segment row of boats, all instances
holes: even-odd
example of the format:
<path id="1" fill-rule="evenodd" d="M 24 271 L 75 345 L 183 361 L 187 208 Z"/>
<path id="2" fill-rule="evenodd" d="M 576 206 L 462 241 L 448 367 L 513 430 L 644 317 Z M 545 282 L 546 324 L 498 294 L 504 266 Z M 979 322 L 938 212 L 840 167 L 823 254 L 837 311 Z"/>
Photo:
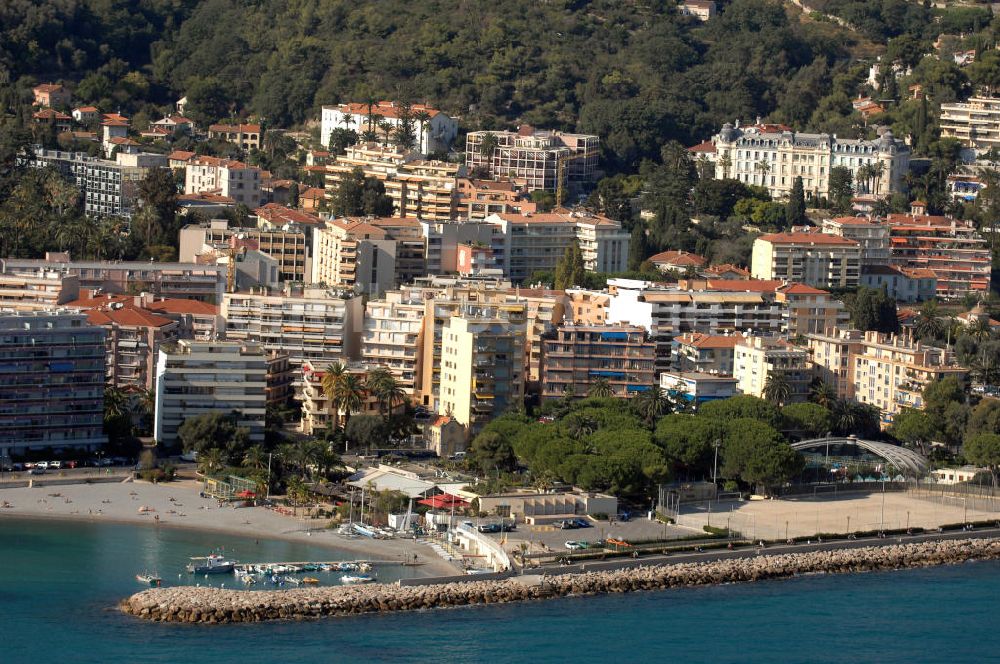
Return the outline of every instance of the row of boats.
<path id="1" fill-rule="evenodd" d="M 230 561 L 220 554 L 212 554 L 205 557 L 192 558 L 193 562 L 186 566 L 188 572 L 195 575 L 205 575 L 234 574 L 239 581 L 248 587 L 262 582 L 281 587 L 288 585 L 316 585 L 320 583 L 319 579 L 313 576 L 297 577 L 297 574 L 316 572 L 330 573 L 343 572 L 339 579 L 341 584 L 350 585 L 370 583 L 376 580 L 370 573 L 373 567 L 370 562 L 339 562 L 321 563 L 317 562 L 295 563 L 255 563 L 243 564 Z M 163 581 L 158 575 L 143 571 L 135 577 L 138 582 L 149 587 L 160 587 Z"/>

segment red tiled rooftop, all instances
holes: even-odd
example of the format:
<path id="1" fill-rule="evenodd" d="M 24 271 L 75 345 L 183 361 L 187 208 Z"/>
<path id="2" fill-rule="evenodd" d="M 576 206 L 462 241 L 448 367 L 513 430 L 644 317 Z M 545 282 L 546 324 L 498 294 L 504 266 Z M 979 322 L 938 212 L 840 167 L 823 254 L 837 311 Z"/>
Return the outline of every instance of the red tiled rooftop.
<path id="1" fill-rule="evenodd" d="M 148 309 L 155 312 L 178 314 L 207 315 L 217 315 L 219 312 L 219 306 L 195 300 L 191 300 L 178 298 L 166 298 L 164 299 L 155 301 L 147 305 Z"/>
<path id="2" fill-rule="evenodd" d="M 776 233 L 761 235 L 758 239 L 769 242 L 773 244 L 807 244 L 826 245 L 857 246 L 858 242 L 835 235 L 817 232 L 805 232 L 799 231 L 795 232 Z"/>
<path id="3" fill-rule="evenodd" d="M 703 257 L 693 253 L 682 251 L 668 250 L 655 255 L 647 260 L 655 264 L 659 263 L 684 266 L 701 267 L 708 261 Z"/>
<path id="4" fill-rule="evenodd" d="M 677 337 L 677 341 L 682 344 L 702 349 L 733 349 L 743 338 L 739 335 L 712 335 L 700 333 L 687 333 Z"/>

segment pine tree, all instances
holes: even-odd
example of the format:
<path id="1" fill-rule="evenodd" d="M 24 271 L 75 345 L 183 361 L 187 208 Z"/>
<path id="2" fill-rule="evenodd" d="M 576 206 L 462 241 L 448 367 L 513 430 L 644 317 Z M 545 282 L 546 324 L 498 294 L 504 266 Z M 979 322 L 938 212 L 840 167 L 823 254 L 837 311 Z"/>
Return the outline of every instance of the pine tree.
<path id="1" fill-rule="evenodd" d="M 297 182 L 293 182 L 289 190 L 288 207 L 293 209 L 298 208 L 299 204 L 299 186 Z"/>
<path id="2" fill-rule="evenodd" d="M 801 177 L 796 177 L 786 207 L 786 223 L 791 226 L 802 225 L 807 222 L 803 182 Z"/>
<path id="3" fill-rule="evenodd" d="M 566 249 L 563 256 L 557 264 L 555 271 L 554 280 L 556 289 L 564 289 L 583 284 L 585 268 L 581 250 L 578 243 L 574 240 L 570 246 Z"/>
<path id="4" fill-rule="evenodd" d="M 653 247 L 648 237 L 646 227 L 644 223 L 638 223 L 632 231 L 629 252 L 629 270 L 639 270 L 641 263 L 653 254 Z"/>

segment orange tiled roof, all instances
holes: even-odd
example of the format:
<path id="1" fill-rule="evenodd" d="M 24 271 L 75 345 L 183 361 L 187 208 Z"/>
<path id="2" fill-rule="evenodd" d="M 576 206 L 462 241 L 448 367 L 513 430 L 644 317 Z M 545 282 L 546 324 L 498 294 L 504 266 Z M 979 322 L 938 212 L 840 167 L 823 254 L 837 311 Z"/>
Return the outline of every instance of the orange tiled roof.
<path id="1" fill-rule="evenodd" d="M 219 312 L 219 306 L 208 303 L 199 301 L 176 298 L 166 298 L 164 299 L 155 301 L 147 305 L 147 309 L 159 313 L 187 314 L 198 315 L 217 315 Z"/>
<path id="2" fill-rule="evenodd" d="M 853 246 L 857 246 L 858 242 L 835 235 L 816 232 L 806 232 L 798 231 L 796 232 L 790 232 L 776 233 L 761 235 L 758 239 L 769 242 L 773 244 L 805 244 Z"/>
<path id="3" fill-rule="evenodd" d="M 34 92 L 38 92 L 47 93 L 56 92 L 64 90 L 64 87 L 60 84 L 43 83 L 36 86 L 33 89 Z"/>
<path id="4" fill-rule="evenodd" d="M 197 155 L 195 152 L 179 150 L 173 150 L 168 156 L 168 160 L 183 161 L 188 161 Z"/>
<path id="5" fill-rule="evenodd" d="M 712 335 L 694 332 L 680 335 L 677 339 L 679 343 L 697 348 L 706 349 L 719 349 L 734 348 L 743 339 L 738 335 Z"/>
<path id="6" fill-rule="evenodd" d="M 704 257 L 690 252 L 669 250 L 655 255 L 647 260 L 655 264 L 660 263 L 665 264 L 686 266 L 699 267 L 703 266 L 707 261 Z"/>
<path id="7" fill-rule="evenodd" d="M 778 291 L 783 293 L 790 294 L 804 295 L 813 294 L 829 294 L 829 292 L 824 290 L 812 287 L 805 284 L 797 283 L 790 283 L 778 288 Z"/>
<path id="8" fill-rule="evenodd" d="M 717 151 L 715 145 L 710 141 L 706 141 L 687 148 L 688 151 L 694 153 L 700 153 L 705 154 L 710 153 L 714 153 Z"/>
<path id="9" fill-rule="evenodd" d="M 731 272 L 747 277 L 751 275 L 750 271 L 730 263 L 725 264 L 714 265 L 707 268 L 704 271 L 711 274 L 721 274 Z"/>
<path id="10" fill-rule="evenodd" d="M 317 216 L 298 210 L 292 209 L 276 203 L 269 203 L 257 209 L 253 212 L 260 218 L 278 225 L 289 223 L 296 223 L 315 226 L 321 224 L 322 220 Z"/>
<path id="11" fill-rule="evenodd" d="M 398 118 L 400 109 L 399 105 L 392 101 L 381 101 L 373 105 L 371 111 L 373 115 L 380 115 L 385 118 Z M 342 113 L 346 112 L 353 115 L 362 115 L 367 116 L 369 111 L 367 103 L 347 103 L 336 106 Z M 416 114 L 422 112 L 426 112 L 432 118 L 440 113 L 438 110 L 430 107 L 425 104 L 411 104 L 411 114 Z"/>
<path id="12" fill-rule="evenodd" d="M 172 320 L 129 304 L 123 304 L 120 308 L 108 307 L 87 310 L 88 322 L 97 325 L 103 325 L 114 324 L 131 327 L 161 327 L 175 323 Z"/>

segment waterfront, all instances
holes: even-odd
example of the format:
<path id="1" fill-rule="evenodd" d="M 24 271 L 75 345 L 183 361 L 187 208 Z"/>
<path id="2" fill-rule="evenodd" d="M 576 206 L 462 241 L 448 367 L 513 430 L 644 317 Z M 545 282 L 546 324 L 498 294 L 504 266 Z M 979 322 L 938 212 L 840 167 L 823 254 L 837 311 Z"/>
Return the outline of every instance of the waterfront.
<path id="1" fill-rule="evenodd" d="M 898 572 L 804 577 L 785 581 L 555 600 L 545 602 L 306 622 L 218 626 L 163 625 L 143 622 L 124 616 L 113 607 L 120 598 L 138 589 L 132 576 L 137 565 L 178 563 L 211 539 L 246 560 L 257 553 L 266 558 L 330 556 L 329 550 L 296 543 L 209 536 L 191 531 L 62 522 L 7 521 L 0 524 L 2 563 L 0 570 L 0 624 L 10 661 L 171 661 L 209 657 L 221 662 L 238 660 L 253 652 L 255 661 L 314 661 L 318 654 L 331 661 L 430 661 L 446 657 L 452 661 L 510 661 L 529 651 L 533 661 L 560 661 L 580 657 L 623 657 L 640 662 L 668 656 L 677 661 L 961 661 L 976 661 L 1000 644 L 993 604 L 1000 589 L 1000 563 L 977 563 Z"/>

